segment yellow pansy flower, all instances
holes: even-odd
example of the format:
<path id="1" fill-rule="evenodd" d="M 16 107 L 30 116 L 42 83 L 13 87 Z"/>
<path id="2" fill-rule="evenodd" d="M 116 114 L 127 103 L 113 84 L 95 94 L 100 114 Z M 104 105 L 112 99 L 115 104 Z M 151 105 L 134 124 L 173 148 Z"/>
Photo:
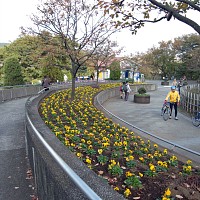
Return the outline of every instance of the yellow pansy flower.
<path id="1" fill-rule="evenodd" d="M 115 192 L 116 191 L 119 191 L 119 187 L 114 187 Z"/>
<path id="2" fill-rule="evenodd" d="M 171 192 L 169 188 L 167 188 L 167 190 L 165 192 L 164 196 L 170 196 L 171 194 Z"/>
<path id="3" fill-rule="evenodd" d="M 131 193 L 131 192 L 129 188 L 127 188 L 124 192 L 124 196 L 127 197 L 132 194 Z"/>
<path id="4" fill-rule="evenodd" d="M 102 154 L 103 150 L 102 149 L 98 149 L 98 153 L 101 154 Z"/>

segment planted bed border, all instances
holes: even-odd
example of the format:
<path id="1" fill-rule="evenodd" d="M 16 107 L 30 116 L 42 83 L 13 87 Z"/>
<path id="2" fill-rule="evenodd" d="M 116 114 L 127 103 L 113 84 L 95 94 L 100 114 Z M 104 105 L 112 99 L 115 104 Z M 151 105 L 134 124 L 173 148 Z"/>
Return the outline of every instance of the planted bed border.
<path id="1" fill-rule="evenodd" d="M 57 91 L 56 89 L 50 91 L 35 98 L 31 98 L 27 101 L 26 106 L 26 145 L 27 153 L 32 170 L 35 181 L 35 185 L 37 194 L 39 199 L 46 200 L 82 200 L 91 199 L 98 200 L 92 194 L 88 196 L 84 190 L 84 185 L 82 189 L 81 189 L 76 182 L 72 181 L 71 174 L 67 174 L 65 171 L 55 159 L 56 156 L 58 159 L 65 163 L 69 169 L 73 171 L 100 199 L 109 200 L 124 200 L 124 197 L 117 192 L 112 189 L 110 185 L 106 182 L 94 172 L 91 170 L 65 146 L 58 139 L 45 124 L 41 118 L 38 111 L 39 106 L 41 101 L 48 95 Z M 101 92 L 101 104 L 107 100 L 112 97 L 119 96 L 119 88 L 114 88 L 107 92 L 107 90 Z M 132 91 L 133 89 L 135 93 L 140 87 L 145 87 L 146 91 L 155 90 L 157 86 L 152 84 L 140 85 L 131 85 Z M 51 154 L 49 149 L 44 146 L 44 144 L 41 140 L 42 137 L 44 140 L 52 149 L 54 153 L 55 157 Z M 41 138 L 37 136 L 36 131 L 40 134 Z"/>

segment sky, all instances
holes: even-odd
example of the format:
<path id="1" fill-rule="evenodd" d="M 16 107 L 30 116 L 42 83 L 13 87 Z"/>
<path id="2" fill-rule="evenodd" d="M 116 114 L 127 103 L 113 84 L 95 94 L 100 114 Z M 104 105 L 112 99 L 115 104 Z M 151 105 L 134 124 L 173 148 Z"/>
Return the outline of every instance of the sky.
<path id="1" fill-rule="evenodd" d="M 124 47 L 124 51 L 122 54 L 126 55 L 135 54 L 138 52 L 145 52 L 150 48 L 154 46 L 158 46 L 158 42 L 172 40 L 177 37 L 180 37 L 186 34 L 196 33 L 191 27 L 179 21 L 172 18 L 169 22 L 165 20 L 154 24 L 146 24 L 144 28 L 139 29 L 137 35 L 132 35 L 128 29 L 125 29 L 121 32 L 113 36 L 113 40 L 117 41 L 117 42 L 120 47 Z M 36 6 L 39 0 L 0 0 L 0 43 L 7 42 L 12 42 L 19 37 L 20 33 L 20 27 L 22 26 L 26 27 L 31 25 L 30 15 L 36 11 Z M 189 15 L 192 19 L 196 20 L 196 21 L 200 19 L 200 13 L 194 12 Z"/>

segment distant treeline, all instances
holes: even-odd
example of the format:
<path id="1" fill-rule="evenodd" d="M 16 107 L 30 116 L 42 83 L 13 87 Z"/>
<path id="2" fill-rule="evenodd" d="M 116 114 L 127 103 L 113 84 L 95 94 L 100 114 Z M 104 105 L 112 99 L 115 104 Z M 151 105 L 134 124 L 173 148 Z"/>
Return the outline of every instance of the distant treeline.
<path id="1" fill-rule="evenodd" d="M 2 47 L 9 44 L 10 43 L 0 43 L 0 47 Z"/>

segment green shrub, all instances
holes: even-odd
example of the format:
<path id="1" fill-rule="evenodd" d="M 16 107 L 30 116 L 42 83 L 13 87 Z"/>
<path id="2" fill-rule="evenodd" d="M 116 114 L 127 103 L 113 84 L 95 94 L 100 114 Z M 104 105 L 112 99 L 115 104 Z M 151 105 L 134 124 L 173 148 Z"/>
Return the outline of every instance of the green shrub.
<path id="1" fill-rule="evenodd" d="M 12 57 L 8 57 L 4 62 L 4 85 L 9 86 L 17 85 L 21 85 L 24 84 L 21 68 L 21 66 L 17 57 L 13 56 Z"/>
<path id="2" fill-rule="evenodd" d="M 111 62 L 110 69 L 110 79 L 113 80 L 119 80 L 120 78 L 121 72 L 120 67 L 120 63 L 115 61 L 112 63 Z"/>
<path id="3" fill-rule="evenodd" d="M 146 93 L 146 89 L 143 87 L 142 87 L 138 89 L 138 93 L 141 94 L 145 94 Z"/>

